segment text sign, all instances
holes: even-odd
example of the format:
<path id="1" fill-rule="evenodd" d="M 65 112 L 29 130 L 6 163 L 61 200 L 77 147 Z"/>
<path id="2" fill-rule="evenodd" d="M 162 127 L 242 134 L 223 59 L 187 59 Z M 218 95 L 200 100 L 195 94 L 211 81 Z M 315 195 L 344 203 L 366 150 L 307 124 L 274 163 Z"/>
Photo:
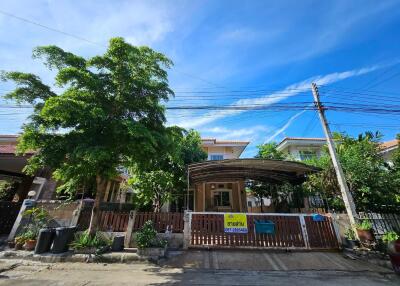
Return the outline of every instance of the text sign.
<path id="1" fill-rule="evenodd" d="M 245 214 L 226 213 L 225 215 L 224 213 L 224 232 L 227 233 L 248 233 L 247 220 L 246 214 Z"/>

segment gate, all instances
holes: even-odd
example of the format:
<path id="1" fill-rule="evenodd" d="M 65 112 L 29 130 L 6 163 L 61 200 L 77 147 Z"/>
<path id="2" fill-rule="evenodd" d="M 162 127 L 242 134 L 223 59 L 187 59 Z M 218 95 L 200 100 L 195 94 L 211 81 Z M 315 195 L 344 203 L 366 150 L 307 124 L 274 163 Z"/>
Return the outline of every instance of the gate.
<path id="1" fill-rule="evenodd" d="M 0 235 L 8 235 L 10 232 L 19 213 L 19 211 L 22 205 L 22 202 L 21 202 L 0 201 Z"/>
<path id="2" fill-rule="evenodd" d="M 314 221 L 311 215 L 301 214 L 262 214 L 246 213 L 248 233 L 224 233 L 224 213 L 200 213 L 196 212 L 190 214 L 191 236 L 190 247 L 225 248 L 261 248 L 284 249 L 290 248 L 309 249 L 338 249 L 339 245 L 335 229 L 333 225 L 331 217 L 325 216 L 324 221 Z M 255 220 L 268 220 L 273 222 L 275 226 L 275 230 L 273 234 L 265 234 L 255 233 Z"/>

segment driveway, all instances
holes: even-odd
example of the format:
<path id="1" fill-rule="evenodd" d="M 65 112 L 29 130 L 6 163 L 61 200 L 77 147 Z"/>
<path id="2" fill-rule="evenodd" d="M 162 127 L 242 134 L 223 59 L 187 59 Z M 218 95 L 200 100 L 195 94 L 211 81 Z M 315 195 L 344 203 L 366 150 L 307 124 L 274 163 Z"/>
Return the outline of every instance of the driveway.
<path id="1" fill-rule="evenodd" d="M 61 285 L 182 285 L 270 285 L 289 286 L 298 285 L 302 286 L 333 285 L 371 286 L 376 285 L 400 285 L 400 278 L 386 269 L 343 258 L 338 254 L 332 253 L 265 253 L 221 251 L 190 251 L 181 254 L 177 253 L 161 265 L 157 265 L 145 263 L 131 264 L 71 263 L 60 263 L 50 264 L 28 261 L 0 260 L 0 285 L 30 285 L 34 286 Z"/>

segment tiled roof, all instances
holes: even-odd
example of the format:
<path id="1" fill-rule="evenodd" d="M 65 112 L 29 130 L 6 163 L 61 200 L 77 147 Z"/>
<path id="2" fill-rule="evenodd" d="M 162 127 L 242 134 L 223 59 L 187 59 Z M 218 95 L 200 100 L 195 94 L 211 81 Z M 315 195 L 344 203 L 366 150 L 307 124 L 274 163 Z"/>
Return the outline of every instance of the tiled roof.
<path id="1" fill-rule="evenodd" d="M 16 145 L 14 144 L 8 144 L 6 145 L 0 145 L 0 154 L 15 154 L 16 149 Z"/>
<path id="2" fill-rule="evenodd" d="M 246 144 L 246 145 L 250 143 L 249 141 L 242 141 L 226 140 L 218 140 L 214 138 L 202 138 L 201 141 L 213 141 L 215 145 L 216 144 Z"/>
<path id="3" fill-rule="evenodd" d="M 399 140 L 395 139 L 393 140 L 384 142 L 379 145 L 380 149 L 384 150 L 387 149 L 394 147 L 399 145 Z"/>

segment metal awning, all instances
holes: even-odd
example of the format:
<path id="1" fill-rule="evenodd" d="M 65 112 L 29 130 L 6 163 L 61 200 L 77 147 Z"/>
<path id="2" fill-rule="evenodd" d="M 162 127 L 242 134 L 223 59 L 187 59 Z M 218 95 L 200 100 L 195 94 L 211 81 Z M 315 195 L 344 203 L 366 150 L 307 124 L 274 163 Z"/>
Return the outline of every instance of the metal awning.
<path id="1" fill-rule="evenodd" d="M 250 159 L 233 159 L 201 162 L 188 165 L 189 178 L 192 183 L 224 179 L 244 180 L 249 179 L 272 183 L 287 182 L 298 184 L 303 182 L 306 178 L 307 174 L 318 172 L 318 168 L 298 162 L 278 160 L 271 160 L 265 159 L 254 158 Z"/>

